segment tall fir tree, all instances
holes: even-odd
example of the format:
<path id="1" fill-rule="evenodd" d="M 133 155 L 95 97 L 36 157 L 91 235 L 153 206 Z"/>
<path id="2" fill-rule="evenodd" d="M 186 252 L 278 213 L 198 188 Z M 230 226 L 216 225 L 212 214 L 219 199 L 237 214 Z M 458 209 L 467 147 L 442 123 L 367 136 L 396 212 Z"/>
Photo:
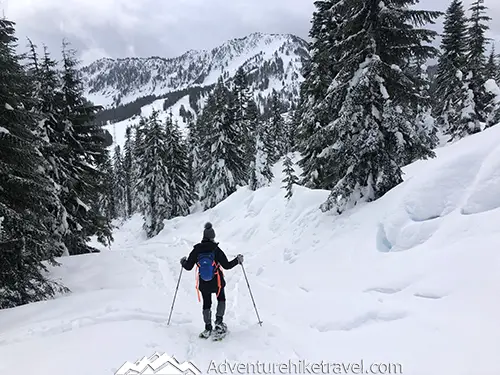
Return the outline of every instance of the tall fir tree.
<path id="1" fill-rule="evenodd" d="M 495 46 L 493 43 L 489 57 L 485 67 L 484 75 L 486 80 L 485 85 L 486 99 L 487 101 L 485 109 L 486 116 L 486 127 L 490 127 L 499 123 L 500 121 L 500 81 L 497 80 L 498 67 L 496 59 Z"/>
<path id="2" fill-rule="evenodd" d="M 297 112 L 297 127 L 294 138 L 297 145 L 297 149 L 303 156 L 299 163 L 303 171 L 302 176 L 302 184 L 310 188 L 332 188 L 331 182 L 327 181 L 330 167 L 326 161 L 318 156 L 326 146 L 328 141 L 324 135 L 324 128 L 330 123 L 332 116 L 339 111 L 342 100 L 334 102 L 328 100 L 328 88 L 334 81 L 339 69 L 338 60 L 340 56 L 337 46 L 340 37 L 340 26 L 343 21 L 342 16 L 334 7 L 342 1 L 336 0 L 314 1 L 315 9 L 313 16 L 311 29 L 309 35 L 312 42 L 310 46 L 311 61 L 306 65 L 304 73 L 305 78 L 300 91 L 300 100 Z"/>
<path id="3" fill-rule="evenodd" d="M 166 121 L 167 166 L 168 170 L 170 202 L 172 206 L 169 219 L 173 217 L 184 216 L 190 214 L 190 208 L 194 201 L 195 196 L 191 178 L 191 167 L 189 158 L 189 154 L 186 141 L 182 137 L 177 121 L 173 120 L 172 116 L 169 116 Z"/>
<path id="4" fill-rule="evenodd" d="M 250 130 L 248 135 L 245 140 L 244 150 L 245 156 L 245 162 L 248 167 L 247 169 L 248 179 L 249 177 L 248 183 L 250 184 L 253 177 L 255 167 L 256 159 L 257 147 L 256 142 L 258 134 L 258 130 L 261 125 L 261 114 L 255 101 L 253 99 L 248 102 L 247 113 L 246 117 L 248 122 L 248 126 Z"/>
<path id="5" fill-rule="evenodd" d="M 412 103 L 403 109 L 406 113 L 405 118 L 410 123 L 409 127 L 414 127 L 414 133 L 418 139 L 407 151 L 402 154 L 401 165 L 406 165 L 411 163 L 420 158 L 423 147 L 426 149 L 433 149 L 439 144 L 438 130 L 438 126 L 432 112 L 434 103 L 431 92 L 431 81 L 429 77 L 427 64 L 424 60 L 418 59 L 411 59 L 410 63 L 407 65 L 405 73 L 411 77 L 416 83 L 420 83 L 418 90 L 420 97 L 429 99 Z"/>
<path id="6" fill-rule="evenodd" d="M 250 179 L 249 188 L 254 191 L 260 188 L 268 186 L 272 180 L 274 176 L 271 168 L 272 164 L 272 154 L 274 151 L 274 145 L 270 142 L 272 139 L 269 134 L 271 129 L 266 122 L 260 122 L 257 126 L 255 145 L 255 156 L 252 165 L 253 166 Z"/>
<path id="7" fill-rule="evenodd" d="M 164 227 L 164 220 L 171 218 L 172 204 L 170 190 L 168 164 L 168 144 L 165 129 L 158 116 L 158 112 L 154 111 L 149 118 L 141 120 L 141 141 L 138 145 L 138 158 L 137 162 L 138 172 L 138 197 L 141 202 L 144 222 L 143 227 L 148 238 L 156 236 Z"/>
<path id="8" fill-rule="evenodd" d="M 500 123 L 500 88 L 496 81 L 492 79 L 487 82 L 487 92 L 491 98 L 486 108 L 488 114 L 487 121 L 487 127 L 491 127 Z"/>
<path id="9" fill-rule="evenodd" d="M 293 192 L 294 185 L 298 185 L 299 180 L 295 173 L 294 164 L 291 158 L 289 152 L 285 156 L 283 166 L 283 173 L 285 177 L 282 181 L 286 190 L 285 198 L 289 200 L 292 198 L 294 191 Z"/>
<path id="10" fill-rule="evenodd" d="M 200 198 L 205 209 L 213 207 L 235 192 L 239 185 L 246 185 L 246 170 L 243 146 L 241 142 L 241 134 L 234 121 L 234 98 L 221 76 L 212 94 L 213 98 L 208 100 L 205 110 L 211 116 L 202 118 L 208 122 L 202 126 L 211 131 L 203 133 L 203 160 L 200 168 L 202 185 L 200 189 Z"/>
<path id="11" fill-rule="evenodd" d="M 437 118 L 438 126 L 448 133 L 451 126 L 457 122 L 461 109 L 457 108 L 457 104 L 461 97 L 462 84 L 462 77 L 466 70 L 467 54 L 468 49 L 467 44 L 467 21 L 462 1 L 458 0 L 453 0 L 446 12 L 444 24 L 444 30 L 441 45 L 441 53 L 438 60 L 438 67 L 435 80 L 436 84 L 435 95 L 436 99 L 435 114 Z"/>
<path id="12" fill-rule="evenodd" d="M 243 151 L 247 168 L 245 170 L 246 177 L 244 178 L 248 181 L 252 173 L 252 165 L 255 155 L 255 143 L 257 120 L 260 115 L 257 105 L 254 98 L 255 96 L 253 92 L 246 72 L 242 66 L 237 71 L 234 78 L 234 83 L 233 94 L 235 102 L 235 122 L 241 134 L 243 146 L 244 146 Z"/>
<path id="13" fill-rule="evenodd" d="M 488 59 L 485 66 L 485 70 L 484 74 L 486 79 L 492 79 L 497 80 L 498 71 L 497 56 L 496 52 L 495 51 L 495 45 L 493 42 L 491 49 Z"/>
<path id="14" fill-rule="evenodd" d="M 195 148 L 191 150 L 192 158 L 193 160 L 192 169 L 195 192 L 199 201 L 201 201 L 203 196 L 203 190 L 206 173 L 204 161 L 206 162 L 211 156 L 211 149 L 207 139 L 214 130 L 212 121 L 216 111 L 215 97 L 212 92 L 207 98 L 202 111 L 199 116 L 198 116 L 190 134 L 190 142 L 195 144 Z"/>
<path id="15" fill-rule="evenodd" d="M 461 90 L 461 96 L 455 105 L 457 113 L 454 121 L 450 125 L 449 133 L 452 141 L 480 132 L 486 125 L 488 115 L 486 109 L 489 99 L 485 86 L 486 81 L 485 77 L 486 55 L 486 33 L 489 28 L 487 22 L 491 19 L 486 14 L 487 9 L 484 4 L 484 0 L 475 0 L 470 9 L 471 15 L 467 32 L 467 36 L 465 40 L 468 46 L 468 50 L 466 56 L 466 65 L 463 74 L 459 75 L 463 83 L 458 86 Z"/>
<path id="16" fill-rule="evenodd" d="M 47 163 L 46 168 L 46 174 L 56 189 L 56 198 L 49 209 L 57 215 L 57 222 L 53 229 L 54 236 L 60 240 L 60 246 L 64 255 L 68 255 L 69 251 L 62 240 L 68 232 L 69 227 L 67 219 L 68 215 L 63 203 L 62 197 L 63 191 L 61 182 L 65 180 L 66 172 L 64 155 L 61 151 L 67 148 L 59 121 L 61 108 L 57 105 L 60 97 L 60 81 L 57 69 L 57 62 L 52 59 L 45 46 L 43 56 L 39 57 L 37 47 L 29 40 L 29 49 L 27 69 L 29 78 L 33 88 L 30 111 L 37 114 L 38 125 L 35 131 L 36 136 L 43 141 L 40 150 Z"/>
<path id="17" fill-rule="evenodd" d="M 497 83 L 500 85 L 500 54 L 496 60 L 496 64 L 497 68 L 495 78 Z"/>
<path id="18" fill-rule="evenodd" d="M 339 71 L 330 87 L 327 97 L 331 103 L 342 103 L 337 115 L 330 116 L 330 124 L 322 135 L 322 142 L 327 144 L 318 156 L 329 166 L 327 185 L 334 185 L 328 200 L 320 206 L 323 211 L 333 211 L 340 214 L 361 202 L 369 202 L 379 198 L 402 181 L 401 161 L 407 159 L 409 154 L 414 158 L 426 158 L 434 155 L 431 149 L 419 139 L 413 111 L 407 112 L 405 108 L 430 104 L 430 97 L 421 97 L 423 81 L 418 74 L 408 74 L 404 68 L 412 59 L 423 60 L 436 56 L 437 50 L 430 45 L 437 33 L 424 28 L 425 23 L 433 23 L 442 13 L 407 8 L 415 1 L 409 0 L 394 0 L 381 3 L 375 0 L 364 2 L 346 0 L 334 5 L 333 11 L 344 19 L 338 34 L 342 36 L 335 47 L 339 50 L 340 57 L 332 70 Z"/>
<path id="19" fill-rule="evenodd" d="M 99 214 L 99 210 L 91 209 L 92 203 L 103 193 L 101 189 L 106 185 L 101 182 L 105 179 L 105 172 L 101 168 L 105 165 L 108 154 L 105 133 L 101 126 L 95 122 L 95 114 L 100 108 L 93 105 L 86 100 L 83 94 L 83 87 L 78 68 L 79 63 L 74 50 L 69 48 L 69 43 L 63 42 L 63 48 L 62 75 L 61 79 L 62 83 L 60 99 L 58 105 L 61 110 L 59 125 L 63 127 L 64 140 L 68 146 L 62 156 L 66 164 L 67 175 L 62 183 L 64 187 L 62 200 L 68 213 L 69 230 L 65 237 L 65 243 L 71 255 L 93 252 L 98 251 L 88 244 L 91 236 L 97 236 L 100 242 L 107 246 L 112 240 L 111 219 Z"/>
<path id="20" fill-rule="evenodd" d="M 103 217 L 109 218 L 111 220 L 118 218 L 118 205 L 119 203 L 116 196 L 116 189 L 117 178 L 111 156 L 108 152 L 105 157 L 101 162 L 98 169 L 105 173 L 104 174 L 103 178 L 99 180 L 100 185 L 99 189 L 99 193 L 90 204 L 91 208 L 91 212 L 94 212 Z"/>
<path id="21" fill-rule="evenodd" d="M 56 266 L 55 258 L 61 255 L 60 238 L 56 238 L 53 229 L 58 224 L 57 214 L 53 209 L 57 196 L 53 182 L 46 175 L 47 164 L 40 150 L 45 141 L 37 137 L 39 117 L 29 109 L 34 107 L 32 96 L 34 89 L 15 52 L 16 42 L 14 23 L 4 18 L 0 22 L 0 73 L 1 77 L 0 94 L 0 231 L 0 308 L 9 308 L 50 298 L 60 291 L 68 291 L 64 287 L 48 279 L 46 275 L 47 268 L 45 262 Z"/>
<path id="22" fill-rule="evenodd" d="M 128 126 L 126 130 L 124 147 L 123 164 L 124 181 L 125 191 L 126 214 L 126 218 L 130 218 L 135 212 L 135 195 L 134 152 L 134 144 L 132 131 L 132 127 Z"/>
<path id="23" fill-rule="evenodd" d="M 281 102 L 277 91 L 273 90 L 271 98 L 271 118 L 269 122 L 270 129 L 268 133 L 269 138 L 268 142 L 271 147 L 270 153 L 270 159 L 272 164 L 276 163 L 284 154 L 286 146 L 286 125 L 284 120 L 282 116 L 283 111 Z"/>
<path id="24" fill-rule="evenodd" d="M 235 107 L 234 116 L 235 125 L 239 130 L 242 136 L 242 141 L 244 145 L 244 150 L 247 167 L 251 162 L 254 146 L 253 142 L 255 138 L 255 128 L 253 127 L 252 114 L 251 102 L 253 97 L 248 80 L 248 78 L 242 66 L 240 67 L 235 74 L 233 87 L 234 107 Z M 248 177 L 250 173 L 249 168 L 245 171 Z"/>
<path id="25" fill-rule="evenodd" d="M 148 123 L 146 118 L 141 117 L 138 123 L 134 127 L 135 132 L 134 136 L 133 149 L 133 153 L 132 180 L 134 183 L 134 199 L 133 203 L 136 212 L 141 213 L 144 217 L 145 213 L 145 208 L 143 204 L 143 200 L 141 197 L 139 182 L 139 180 L 141 173 L 141 162 L 143 154 L 145 137 L 147 131 L 147 127 Z"/>
<path id="26" fill-rule="evenodd" d="M 283 164 L 283 168 L 282 172 L 284 176 L 282 182 L 286 191 L 285 197 L 288 201 L 292 198 L 294 191 L 294 186 L 299 184 L 300 181 L 295 172 L 295 166 L 291 156 L 291 154 L 293 151 L 293 138 L 292 139 L 290 129 L 285 143 L 285 155 Z M 294 121 L 293 116 L 289 121 Z"/>
<path id="27" fill-rule="evenodd" d="M 120 218 L 123 219 L 127 217 L 127 178 L 125 168 L 124 160 L 121 148 L 119 145 L 116 145 L 114 150 L 113 161 L 113 195 L 116 214 L 116 218 Z"/>
<path id="28" fill-rule="evenodd" d="M 196 120 L 190 119 L 187 126 L 188 131 L 186 143 L 188 148 L 189 174 L 189 183 L 192 188 L 193 199 L 198 200 L 198 189 L 200 182 L 199 176 L 202 157 L 201 151 L 201 145 L 202 143 Z"/>

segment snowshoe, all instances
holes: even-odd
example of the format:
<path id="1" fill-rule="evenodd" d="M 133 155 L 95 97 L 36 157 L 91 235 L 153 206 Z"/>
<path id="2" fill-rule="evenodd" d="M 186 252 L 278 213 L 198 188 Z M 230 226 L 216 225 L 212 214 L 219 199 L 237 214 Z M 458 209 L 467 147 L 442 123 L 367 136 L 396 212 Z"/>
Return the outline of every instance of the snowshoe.
<path id="1" fill-rule="evenodd" d="M 198 335 L 200 336 L 198 337 L 205 339 L 209 338 L 211 336 L 212 332 L 212 330 L 210 329 L 206 329 Z"/>
<path id="2" fill-rule="evenodd" d="M 214 331 L 212 333 L 212 337 L 213 341 L 219 341 L 223 339 L 227 334 L 228 333 L 227 326 L 226 324 L 221 322 L 222 323 L 216 323 Z"/>

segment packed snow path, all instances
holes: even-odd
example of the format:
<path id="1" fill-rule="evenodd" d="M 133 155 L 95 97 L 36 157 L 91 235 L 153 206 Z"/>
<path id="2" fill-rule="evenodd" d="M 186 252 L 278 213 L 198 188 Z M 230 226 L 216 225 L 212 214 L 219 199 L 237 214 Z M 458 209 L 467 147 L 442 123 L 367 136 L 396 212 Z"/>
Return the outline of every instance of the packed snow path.
<path id="1" fill-rule="evenodd" d="M 500 346 L 500 225 L 500 126 L 438 150 L 438 159 L 417 162 L 406 168 L 406 181 L 377 202 L 362 206 L 342 217 L 322 213 L 317 209 L 329 193 L 297 188 L 293 199 L 287 204 L 279 187 L 281 164 L 275 167 L 276 183 L 255 193 L 243 188 L 212 210 L 169 221 L 161 235 L 148 241 L 143 236 L 140 217 L 135 217 L 116 231 L 114 247 L 99 254 L 62 259 L 63 266 L 54 270 L 53 276 L 62 279 L 71 290 L 72 294 L 49 301 L 0 312 L 0 374 L 68 375 L 113 374 L 126 361 L 134 362 L 157 352 L 171 355 L 181 362 L 191 361 L 206 374 L 211 363 L 285 363 L 303 360 L 313 363 L 376 363 L 400 365 L 405 375 L 499 375 L 500 365 L 495 362 Z M 227 307 L 225 320 L 231 332 L 223 342 L 204 341 L 197 337 L 203 326 L 201 307 L 196 295 L 194 272 L 183 271 L 171 323 L 167 322 L 180 270 L 179 259 L 187 254 L 200 239 L 205 221 L 213 222 L 221 247 L 231 259 L 239 253 L 245 254 L 245 268 L 263 325 L 259 326 L 241 266 L 225 272 L 227 283 Z"/>

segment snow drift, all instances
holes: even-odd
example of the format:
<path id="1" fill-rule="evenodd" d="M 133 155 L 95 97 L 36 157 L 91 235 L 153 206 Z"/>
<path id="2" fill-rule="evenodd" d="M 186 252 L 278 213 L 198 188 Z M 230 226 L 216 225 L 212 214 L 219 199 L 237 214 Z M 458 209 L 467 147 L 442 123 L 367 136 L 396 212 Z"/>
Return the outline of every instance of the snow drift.
<path id="1" fill-rule="evenodd" d="M 191 361 L 204 373 L 215 373 L 214 364 L 231 363 L 325 363 L 345 364 L 320 373 L 359 373 L 350 364 L 363 362 L 365 373 L 389 373 L 386 367 L 392 365 L 392 375 L 399 368 L 406 375 L 498 375 L 500 364 L 495 362 L 500 346 L 499 304 L 500 271 L 500 125 L 438 150 L 436 159 L 417 162 L 405 168 L 405 181 L 377 202 L 362 205 L 340 217 L 321 213 L 318 207 L 328 196 L 328 191 L 311 191 L 298 186 L 291 201 L 284 200 L 285 191 L 280 188 L 281 164 L 276 165 L 274 185 L 252 192 L 244 187 L 210 211 L 168 221 L 165 230 L 149 242 L 142 233 L 140 216 L 128 221 L 116 232 L 113 247 L 97 254 L 62 259 L 63 267 L 53 270 L 53 277 L 62 279 L 74 293 L 56 299 L 0 312 L 0 373 L 14 373 L 64 375 L 112 374 L 127 361 L 133 362 L 158 352 L 174 356 L 180 362 Z M 201 308 L 196 295 L 193 272 L 183 271 L 170 326 L 166 325 L 180 272 L 179 261 L 201 237 L 205 221 L 213 223 L 221 247 L 231 258 L 240 253 L 245 255 L 245 268 L 263 325 L 259 326 L 241 267 L 225 272 L 228 283 L 226 321 L 231 332 L 225 340 L 217 343 L 199 340 L 197 335 L 203 328 Z"/>

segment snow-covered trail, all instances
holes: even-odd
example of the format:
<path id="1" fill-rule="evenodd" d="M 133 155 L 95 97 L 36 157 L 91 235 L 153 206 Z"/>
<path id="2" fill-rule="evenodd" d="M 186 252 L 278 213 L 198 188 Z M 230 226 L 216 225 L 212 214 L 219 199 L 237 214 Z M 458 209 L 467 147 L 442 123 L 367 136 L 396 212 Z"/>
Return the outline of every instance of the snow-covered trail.
<path id="1" fill-rule="evenodd" d="M 53 271 L 53 276 L 63 280 L 73 294 L 49 301 L 0 312 L 0 373 L 21 373 L 47 375 L 113 374 L 126 361 L 134 361 L 157 352 L 171 354 L 181 362 L 191 361 L 205 373 L 210 373 L 210 363 L 285 363 L 303 360 L 313 363 L 364 363 L 366 372 L 372 363 L 400 365 L 404 375 L 499 375 L 500 365 L 493 362 L 500 347 L 500 304 L 497 297 L 500 290 L 500 154 L 500 126 L 439 150 L 437 159 L 417 162 L 406 168 L 406 181 L 377 202 L 362 206 L 341 217 L 321 213 L 318 209 L 329 193 L 297 188 L 291 202 L 286 202 L 279 186 L 281 165 L 275 167 L 276 183 L 255 193 L 243 188 L 212 210 L 168 221 L 164 232 L 149 241 L 144 238 L 140 217 L 134 217 L 117 231 L 112 249 L 96 254 L 62 259 L 63 266 Z M 194 272 L 183 271 L 170 326 L 166 325 L 180 272 L 179 259 L 187 254 L 200 238 L 205 221 L 213 222 L 221 247 L 231 259 L 239 253 L 245 254 L 245 268 L 263 325 L 259 326 L 241 266 L 226 272 L 228 301 L 225 319 L 232 333 L 222 342 L 203 341 L 197 337 L 203 326 L 201 307 L 196 295 Z M 332 374 L 354 374 L 360 372 L 338 370 Z"/>
<path id="2" fill-rule="evenodd" d="M 57 374 L 64 369 L 72 368 L 72 374 L 112 373 L 126 360 L 134 361 L 144 355 L 149 355 L 156 351 L 169 353 L 179 359 L 192 359 L 199 366 L 212 360 L 221 362 L 241 360 L 242 349 L 247 360 L 274 361 L 278 358 L 298 358 L 304 355 L 306 348 L 294 331 L 290 331 L 269 305 L 258 306 L 267 319 L 262 327 L 256 324 L 257 320 L 241 268 L 226 272 L 228 284 L 226 292 L 228 300 L 226 319 L 231 331 L 229 338 L 219 343 L 201 340 L 197 336 L 203 327 L 201 311 L 194 288 L 194 273 L 183 272 L 170 327 L 166 325 L 180 270 L 177 262 L 183 250 L 173 251 L 168 245 L 152 245 L 147 249 L 126 250 L 105 255 L 66 260 L 63 278 L 67 279 L 77 273 L 82 276 L 71 285 L 74 295 L 46 303 L 31 305 L 2 313 L 2 325 L 5 329 L 0 337 L 0 372 L 7 373 L 14 369 L 23 373 Z M 30 361 L 19 361 L 19 352 L 30 353 Z M 270 289 L 269 285 L 254 283 L 253 287 L 258 291 L 263 288 Z M 47 360 L 56 356 L 58 360 Z"/>

